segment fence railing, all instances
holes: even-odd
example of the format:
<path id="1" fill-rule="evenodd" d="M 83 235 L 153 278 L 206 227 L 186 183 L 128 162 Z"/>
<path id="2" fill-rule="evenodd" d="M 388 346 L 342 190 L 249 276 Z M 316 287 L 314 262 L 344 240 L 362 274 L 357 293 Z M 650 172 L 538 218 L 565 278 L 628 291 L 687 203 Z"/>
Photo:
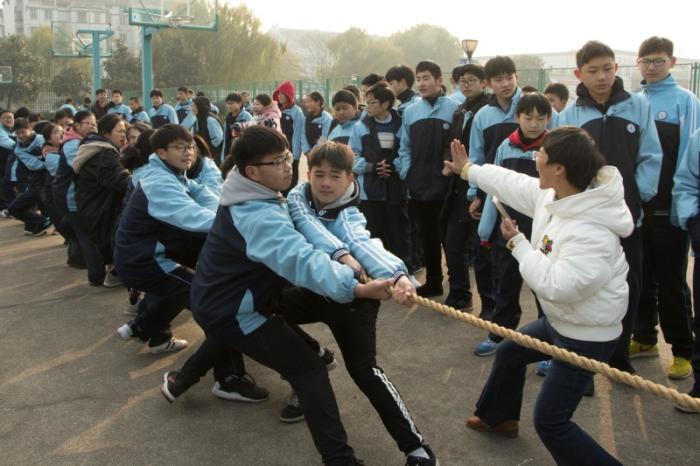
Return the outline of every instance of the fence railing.
<path id="1" fill-rule="evenodd" d="M 549 83 L 560 82 L 566 85 L 574 98 L 578 81 L 574 74 L 574 68 L 545 68 L 530 70 L 519 70 L 518 75 L 518 82 L 521 87 L 529 85 L 543 91 Z M 261 93 L 271 94 L 283 80 L 253 81 L 213 85 L 196 85 L 191 87 L 204 93 L 215 103 L 222 105 L 228 93 L 247 91 L 252 97 Z M 312 78 L 293 80 L 297 100 L 301 100 L 301 97 L 315 91 L 320 92 L 329 106 L 333 94 L 347 85 L 352 84 L 359 86 L 362 76 L 355 75 L 347 77 Z M 677 64 L 672 70 L 673 75 L 680 85 L 688 89 L 700 98 L 700 63 Z M 35 102 L 25 103 L 31 110 L 47 113 L 55 112 L 65 98 L 49 91 L 40 92 Z M 626 89 L 635 92 L 640 91 L 642 78 L 637 66 L 620 66 L 617 74 L 623 79 Z M 177 87 L 160 88 L 164 94 L 166 102 L 173 104 L 176 99 Z M 124 97 L 137 96 L 144 100 L 141 90 L 124 90 Z"/>

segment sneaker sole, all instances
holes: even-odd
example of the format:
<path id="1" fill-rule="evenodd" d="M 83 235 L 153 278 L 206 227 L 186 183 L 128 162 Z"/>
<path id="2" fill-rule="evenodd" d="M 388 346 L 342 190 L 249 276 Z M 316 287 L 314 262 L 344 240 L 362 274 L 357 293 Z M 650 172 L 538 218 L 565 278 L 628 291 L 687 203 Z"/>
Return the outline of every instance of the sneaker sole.
<path id="1" fill-rule="evenodd" d="M 675 409 L 680 412 L 686 414 L 700 414 L 700 411 L 695 410 L 678 404 L 674 404 Z"/>
<path id="2" fill-rule="evenodd" d="M 134 337 L 133 333 L 128 325 L 125 324 L 117 329 L 116 333 L 118 334 L 120 338 L 127 341 L 132 339 Z M 127 329 L 129 333 L 127 335 Z"/>
<path id="3" fill-rule="evenodd" d="M 465 424 L 468 428 L 481 433 L 489 433 L 498 434 L 504 437 L 514 439 L 519 436 L 519 428 L 503 430 L 504 429 L 490 428 L 485 428 L 478 426 L 474 426 L 469 424 Z"/>
<path id="4" fill-rule="evenodd" d="M 660 356 L 659 355 L 658 349 L 656 352 L 643 352 L 631 354 L 629 355 L 629 359 L 630 359 L 651 358 Z"/>
<path id="5" fill-rule="evenodd" d="M 336 359 L 332 359 L 334 360 L 327 364 L 326 365 L 327 371 L 329 371 L 329 372 L 337 368 L 338 366 L 337 360 Z"/>
<path id="6" fill-rule="evenodd" d="M 489 352 L 480 352 L 474 351 L 474 353 L 473 354 L 479 357 L 487 357 L 493 355 L 497 350 L 497 348 Z"/>
<path id="7" fill-rule="evenodd" d="M 692 371 L 690 371 L 687 373 L 682 375 L 668 374 L 667 374 L 669 379 L 674 380 L 683 380 L 687 378 L 691 375 Z"/>
<path id="8" fill-rule="evenodd" d="M 163 384 L 161 384 L 160 389 L 161 393 L 168 402 L 172 404 L 176 399 L 176 397 L 171 394 L 168 389 L 167 386 L 168 381 L 167 380 L 168 372 L 166 372 L 163 376 Z"/>
<path id="9" fill-rule="evenodd" d="M 230 401 L 237 401 L 249 403 L 258 403 L 266 401 L 269 399 L 269 395 L 264 398 L 257 399 L 246 397 L 237 392 L 226 392 L 219 389 L 220 385 L 219 382 L 215 382 L 215 383 L 212 389 L 212 394 L 218 398 Z"/>
<path id="10" fill-rule="evenodd" d="M 305 417 L 306 416 L 302 415 L 294 418 L 284 418 L 280 416 L 279 420 L 284 423 L 289 424 L 291 424 L 301 422 L 305 420 Z"/>
<path id="11" fill-rule="evenodd" d="M 188 347 L 188 343 L 186 343 L 182 345 L 184 346 L 177 347 L 173 346 L 174 347 L 166 347 L 162 349 L 154 349 L 157 347 L 149 347 L 149 352 L 154 355 L 176 352 L 187 348 Z"/>

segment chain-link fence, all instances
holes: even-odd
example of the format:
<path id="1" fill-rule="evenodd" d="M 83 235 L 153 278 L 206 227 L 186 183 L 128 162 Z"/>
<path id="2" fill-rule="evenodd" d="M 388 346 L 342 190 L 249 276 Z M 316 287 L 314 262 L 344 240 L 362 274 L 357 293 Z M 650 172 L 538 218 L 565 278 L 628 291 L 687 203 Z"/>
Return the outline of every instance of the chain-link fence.
<path id="1" fill-rule="evenodd" d="M 528 85 L 543 91 L 549 83 L 560 82 L 566 85 L 574 98 L 578 81 L 574 74 L 574 68 L 548 68 L 532 70 L 519 70 L 518 81 L 521 87 Z M 283 80 L 255 81 L 213 85 L 201 85 L 189 86 L 199 92 L 204 92 L 215 104 L 222 104 L 229 93 L 247 91 L 252 97 L 261 93 L 271 94 Z M 344 77 L 293 80 L 297 99 L 314 91 L 321 93 L 329 106 L 333 94 L 349 84 L 359 85 L 362 76 L 355 75 Z M 692 91 L 696 96 L 700 97 L 700 63 L 677 64 L 671 72 L 680 85 Z M 65 97 L 46 91 L 40 92 L 37 99 L 33 102 L 26 104 L 31 110 L 49 114 L 55 111 L 63 102 Z M 633 92 L 640 90 L 642 78 L 636 66 L 620 66 L 617 74 L 624 80 L 625 88 Z M 174 104 L 176 100 L 177 87 L 159 89 L 164 93 L 166 102 Z M 125 98 L 137 96 L 144 100 L 141 90 L 124 90 Z"/>

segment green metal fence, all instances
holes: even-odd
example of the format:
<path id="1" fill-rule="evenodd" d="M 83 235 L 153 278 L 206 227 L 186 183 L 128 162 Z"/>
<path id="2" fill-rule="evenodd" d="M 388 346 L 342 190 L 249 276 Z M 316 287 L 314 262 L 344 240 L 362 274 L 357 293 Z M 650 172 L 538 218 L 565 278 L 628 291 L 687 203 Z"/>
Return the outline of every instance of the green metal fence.
<path id="1" fill-rule="evenodd" d="M 578 81 L 574 75 L 574 68 L 546 68 L 548 69 L 520 70 L 518 74 L 520 87 L 530 85 L 543 92 L 549 83 L 556 82 L 564 83 L 571 90 L 571 95 L 575 97 L 575 89 Z M 203 91 L 214 103 L 223 103 L 228 93 L 247 91 L 253 96 L 262 93 L 272 94 L 274 90 L 282 81 L 256 81 L 242 82 L 214 85 L 196 85 L 192 87 L 198 91 Z M 297 99 L 314 91 L 320 92 L 329 104 L 333 94 L 348 84 L 353 84 L 358 86 L 362 76 L 354 75 L 345 77 L 293 80 Z M 677 64 L 672 71 L 673 75 L 680 85 L 690 90 L 700 98 L 700 63 Z M 46 113 L 54 112 L 63 102 L 63 97 L 47 91 L 41 92 L 35 102 L 25 103 L 30 109 Z M 641 76 L 636 66 L 620 66 L 617 73 L 624 81 L 626 89 L 635 92 L 641 89 Z M 176 99 L 176 87 L 170 88 L 160 88 L 164 93 L 166 102 L 173 104 Z M 143 99 L 140 90 L 124 90 L 125 97 L 138 96 Z"/>

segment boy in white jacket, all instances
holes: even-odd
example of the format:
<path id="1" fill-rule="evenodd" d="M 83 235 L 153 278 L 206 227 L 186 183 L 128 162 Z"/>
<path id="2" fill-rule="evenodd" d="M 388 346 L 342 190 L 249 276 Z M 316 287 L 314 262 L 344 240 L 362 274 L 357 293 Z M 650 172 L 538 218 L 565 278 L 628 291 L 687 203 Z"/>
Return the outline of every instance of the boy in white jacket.
<path id="1" fill-rule="evenodd" d="M 496 196 L 505 204 L 533 218 L 532 237 L 529 241 L 509 218 L 502 221 L 501 230 L 513 255 L 518 260 L 521 275 L 540 300 L 544 313 L 543 317 L 518 330 L 523 333 L 590 358 L 607 361 L 614 351 L 628 303 L 627 264 L 619 239 L 630 235 L 634 227 L 631 214 L 625 203 L 622 178 L 616 167 L 608 166 L 584 129 L 563 126 L 548 134 L 536 156 L 539 179 L 491 165 L 475 166 L 467 162 L 464 147 L 456 140 L 452 146 L 453 162 L 444 162 L 447 166 L 489 194 Z M 575 465 L 616 465 L 620 463 L 570 420 L 593 374 L 555 359 L 535 405 L 534 422 L 538 434 L 558 464 Z M 508 437 L 517 437 L 526 365 L 548 358 L 544 354 L 522 347 L 511 341 L 506 341 L 499 346 L 490 376 L 477 403 L 475 415 L 467 419 L 467 426 L 480 432 L 497 432 Z"/>

